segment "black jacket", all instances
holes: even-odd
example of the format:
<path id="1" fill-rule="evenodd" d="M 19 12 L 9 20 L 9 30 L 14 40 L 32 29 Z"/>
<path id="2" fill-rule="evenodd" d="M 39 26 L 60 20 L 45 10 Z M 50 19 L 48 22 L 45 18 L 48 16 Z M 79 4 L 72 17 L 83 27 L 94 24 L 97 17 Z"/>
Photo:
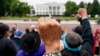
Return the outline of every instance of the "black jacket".
<path id="1" fill-rule="evenodd" d="M 90 24 L 88 20 L 88 18 L 81 20 L 80 21 L 82 28 L 82 36 L 83 42 L 82 49 L 87 51 L 88 52 L 90 56 L 94 56 L 93 53 L 93 49 L 92 48 L 94 44 L 93 36 Z"/>
<path id="2" fill-rule="evenodd" d="M 17 50 L 16 46 L 12 40 L 5 38 L 7 37 L 1 36 L 0 37 L 0 56 L 16 56 Z"/>

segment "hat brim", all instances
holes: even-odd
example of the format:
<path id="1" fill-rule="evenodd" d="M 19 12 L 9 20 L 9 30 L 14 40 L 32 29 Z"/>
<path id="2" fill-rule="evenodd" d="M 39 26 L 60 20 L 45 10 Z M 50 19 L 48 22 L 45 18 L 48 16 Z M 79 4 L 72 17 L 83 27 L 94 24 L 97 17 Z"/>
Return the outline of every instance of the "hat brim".
<path id="1" fill-rule="evenodd" d="M 30 48 L 26 48 L 28 47 L 24 44 L 22 44 L 22 49 L 27 52 L 34 52 L 40 47 L 41 41 L 40 37 L 35 37 L 36 41 L 37 40 L 34 46 L 35 47 Z M 35 33 L 30 33 L 33 34 Z"/>

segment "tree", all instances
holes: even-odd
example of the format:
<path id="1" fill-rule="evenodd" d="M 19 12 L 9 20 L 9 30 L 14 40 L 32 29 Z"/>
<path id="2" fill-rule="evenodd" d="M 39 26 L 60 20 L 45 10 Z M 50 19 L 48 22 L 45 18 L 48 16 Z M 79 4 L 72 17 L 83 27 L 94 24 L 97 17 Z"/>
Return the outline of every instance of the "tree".
<path id="1" fill-rule="evenodd" d="M 27 5 L 27 3 L 19 2 L 16 4 L 15 3 L 13 10 L 12 8 L 13 13 L 12 11 L 13 16 L 17 16 L 21 17 L 22 16 L 26 16 L 26 14 L 30 12 L 30 6 Z"/>
<path id="2" fill-rule="evenodd" d="M 18 0 L 0 0 L 0 16 L 5 16 L 3 15 L 8 14 L 8 16 L 11 12 L 11 7 L 12 3 L 15 3 L 13 2 Z"/>
<path id="3" fill-rule="evenodd" d="M 88 2 L 87 7 L 88 14 L 91 14 L 91 8 L 92 4 L 90 2 L 89 4 Z"/>
<path id="4" fill-rule="evenodd" d="M 84 2 L 80 2 L 79 6 L 80 8 L 84 8 L 84 4 L 85 6 Z"/>
<path id="5" fill-rule="evenodd" d="M 99 16 L 100 14 L 100 4 L 99 6 Z"/>
<path id="6" fill-rule="evenodd" d="M 16 10 L 17 5 L 19 4 L 19 0 L 13 0 L 13 2 L 10 7 L 11 15 L 14 15 Z"/>
<path id="7" fill-rule="evenodd" d="M 3 16 L 5 12 L 4 10 L 4 6 L 3 3 L 4 5 L 4 0 L 0 0 L 0 16 Z"/>
<path id="8" fill-rule="evenodd" d="M 91 8 L 90 13 L 91 13 L 93 17 L 97 14 L 99 14 L 99 4 L 98 0 L 94 0 L 92 6 L 91 4 Z"/>
<path id="9" fill-rule="evenodd" d="M 18 0 L 0 0 L 0 16 L 10 15 L 17 16 L 23 16 L 28 13 L 29 13 L 30 8 L 31 7 L 27 5 L 29 4 L 22 2 L 21 2 Z"/>
<path id="10" fill-rule="evenodd" d="M 75 15 L 79 7 L 77 6 L 75 2 L 68 1 L 65 5 L 66 9 L 65 14 L 64 15 L 68 16 L 72 16 L 74 13 Z"/>

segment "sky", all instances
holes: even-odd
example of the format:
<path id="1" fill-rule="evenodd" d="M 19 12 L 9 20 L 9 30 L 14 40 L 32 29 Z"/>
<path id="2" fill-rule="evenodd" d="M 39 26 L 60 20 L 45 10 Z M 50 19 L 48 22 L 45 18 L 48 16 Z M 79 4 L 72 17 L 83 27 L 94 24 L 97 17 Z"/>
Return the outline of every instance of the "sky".
<path id="1" fill-rule="evenodd" d="M 42 4 L 50 2 L 51 4 L 51 2 L 55 2 L 64 4 L 69 0 L 19 0 L 22 2 L 27 2 L 29 6 L 30 5 L 34 5 L 35 6 L 37 4 Z M 78 5 L 81 1 L 85 1 L 86 3 L 91 2 L 93 2 L 93 0 L 70 0 L 76 2 Z M 100 0 L 99 0 L 99 1 L 100 1 Z"/>

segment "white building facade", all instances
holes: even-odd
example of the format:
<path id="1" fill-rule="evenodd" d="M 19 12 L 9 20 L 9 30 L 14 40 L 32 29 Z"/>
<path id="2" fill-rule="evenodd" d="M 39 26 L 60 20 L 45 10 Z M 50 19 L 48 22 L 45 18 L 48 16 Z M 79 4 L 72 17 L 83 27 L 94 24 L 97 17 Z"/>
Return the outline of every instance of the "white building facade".
<path id="1" fill-rule="evenodd" d="M 65 5 L 63 4 L 61 4 L 53 2 L 53 3 L 40 4 L 36 5 L 35 11 L 35 15 L 63 15 L 65 11 Z"/>

